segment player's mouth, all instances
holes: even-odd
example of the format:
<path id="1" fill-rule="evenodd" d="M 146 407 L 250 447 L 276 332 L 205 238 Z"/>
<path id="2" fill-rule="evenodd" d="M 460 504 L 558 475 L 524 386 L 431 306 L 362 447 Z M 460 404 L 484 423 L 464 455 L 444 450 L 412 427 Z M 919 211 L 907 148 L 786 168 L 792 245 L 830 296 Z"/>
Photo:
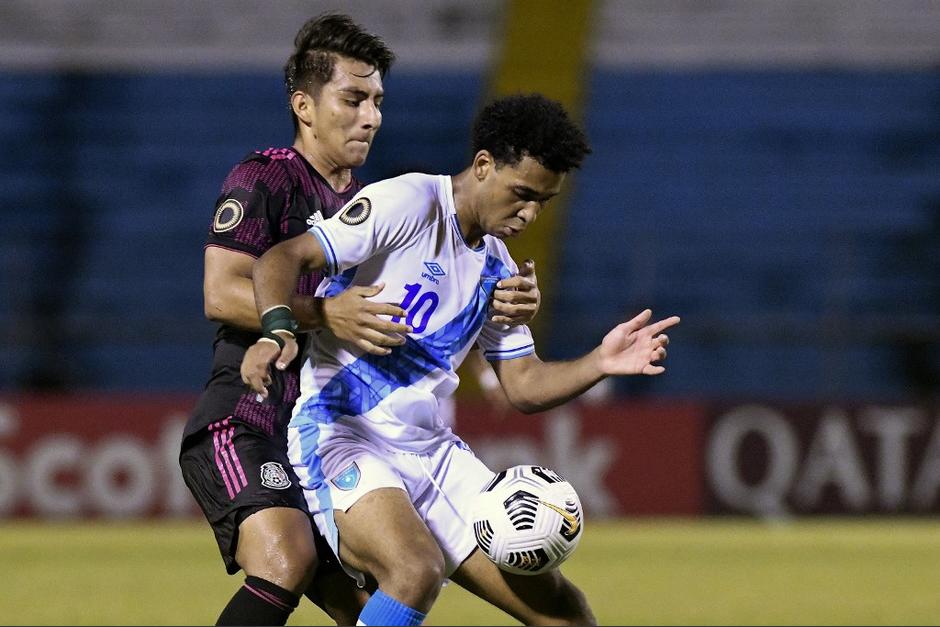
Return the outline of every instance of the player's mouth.
<path id="1" fill-rule="evenodd" d="M 354 151 L 360 151 L 364 152 L 370 150 L 371 146 L 370 142 L 366 140 L 361 140 L 353 139 L 348 141 L 347 145 Z"/>

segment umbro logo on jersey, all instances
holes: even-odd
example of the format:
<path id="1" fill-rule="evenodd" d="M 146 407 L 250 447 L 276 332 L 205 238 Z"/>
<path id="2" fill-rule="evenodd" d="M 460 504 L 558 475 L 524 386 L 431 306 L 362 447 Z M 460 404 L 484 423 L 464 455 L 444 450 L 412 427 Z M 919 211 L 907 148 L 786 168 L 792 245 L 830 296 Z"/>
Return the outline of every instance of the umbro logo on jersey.
<path id="1" fill-rule="evenodd" d="M 432 275 L 440 277 L 446 275 L 446 273 L 442 267 L 438 263 L 434 262 L 424 262 L 424 265 Z"/>
<path id="2" fill-rule="evenodd" d="M 437 262 L 424 262 L 424 266 L 427 268 L 427 272 L 422 272 L 421 277 L 436 285 L 441 285 L 438 277 L 442 277 L 446 275 L 445 271 Z"/>
<path id="3" fill-rule="evenodd" d="M 318 210 L 306 219 L 306 225 L 313 226 L 319 222 L 323 220 L 322 212 Z"/>

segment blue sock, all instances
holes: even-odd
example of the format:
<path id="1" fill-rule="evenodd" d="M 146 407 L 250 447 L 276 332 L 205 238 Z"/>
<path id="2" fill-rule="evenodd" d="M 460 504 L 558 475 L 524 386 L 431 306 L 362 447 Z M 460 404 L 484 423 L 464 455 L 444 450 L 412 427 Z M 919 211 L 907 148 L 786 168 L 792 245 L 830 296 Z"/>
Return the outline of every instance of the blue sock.
<path id="1" fill-rule="evenodd" d="M 408 626 L 420 626 L 427 615 L 403 604 L 379 590 L 377 590 L 365 605 L 358 619 L 358 625 Z"/>

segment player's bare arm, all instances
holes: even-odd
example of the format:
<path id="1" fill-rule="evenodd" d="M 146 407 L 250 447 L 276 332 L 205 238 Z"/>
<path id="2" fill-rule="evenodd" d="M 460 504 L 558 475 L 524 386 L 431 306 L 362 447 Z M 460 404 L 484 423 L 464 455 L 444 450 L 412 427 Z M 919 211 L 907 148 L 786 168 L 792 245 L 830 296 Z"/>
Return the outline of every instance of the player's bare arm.
<path id="1" fill-rule="evenodd" d="M 217 323 L 229 324 L 247 330 L 256 331 L 260 330 L 260 321 L 255 307 L 251 273 L 255 258 L 248 254 L 215 246 L 207 246 L 204 255 L 204 306 L 206 318 Z"/>
<path id="2" fill-rule="evenodd" d="M 296 327 L 273 324 L 272 317 L 285 322 L 294 322 L 293 313 L 288 304 L 301 273 L 317 271 L 326 266 L 327 258 L 319 242 L 314 235 L 308 232 L 277 244 L 264 253 L 255 263 L 252 274 L 257 312 L 261 319 L 263 336 L 247 350 L 241 366 L 242 381 L 264 398 L 268 397 L 266 387 L 271 381 L 269 370 L 270 364 L 277 358 L 276 367 L 283 370 L 297 355 L 298 349 L 295 336 Z"/>
<path id="3" fill-rule="evenodd" d="M 204 305 L 206 318 L 214 322 L 231 325 L 248 331 L 261 331 L 261 325 L 254 298 L 252 271 L 256 258 L 249 254 L 216 246 L 207 246 L 204 255 Z M 324 299 L 319 299 L 294 293 L 291 297 L 290 305 L 298 322 L 303 329 L 310 329 L 324 326 L 324 308 L 333 306 L 323 303 Z"/>
<path id="4" fill-rule="evenodd" d="M 618 325 L 607 334 L 597 348 L 579 359 L 562 362 L 543 362 L 534 354 L 516 359 L 492 362 L 510 401 L 516 409 L 526 413 L 532 413 L 552 408 L 576 397 L 607 376 L 620 375 L 658 375 L 666 370 L 660 363 L 666 358 L 669 339 L 664 332 L 679 323 L 679 317 L 673 316 L 650 324 L 652 313 L 648 308 L 631 320 Z"/>
<path id="5" fill-rule="evenodd" d="M 528 259 L 522 265 L 517 275 L 501 281 L 497 284 L 497 288 L 494 292 L 491 307 L 491 320 L 496 323 L 518 326 L 530 323 L 536 316 L 540 307 L 541 295 L 538 287 L 534 260 Z"/>
<path id="6" fill-rule="evenodd" d="M 404 343 L 404 335 L 412 330 L 410 326 L 378 318 L 385 315 L 404 317 L 405 313 L 400 305 L 366 300 L 380 293 L 384 285 L 351 288 L 334 298 L 323 300 L 322 323 L 330 328 L 339 338 L 351 341 L 367 352 L 384 355 L 391 351 L 388 347 Z M 265 316 L 279 309 L 293 320 L 296 314 L 288 304 L 300 273 L 318 271 L 326 265 L 326 257 L 317 238 L 308 232 L 275 245 L 257 260 L 253 269 L 254 296 L 262 330 L 266 331 Z M 269 371 L 270 364 L 276 359 L 276 368 L 283 370 L 296 356 L 299 349 L 292 329 L 278 329 L 266 334 L 247 351 L 241 367 L 242 380 L 264 398 L 267 394 L 266 387 L 271 381 Z"/>
<path id="7" fill-rule="evenodd" d="M 500 416 L 504 415 L 512 406 L 495 373 L 492 366 L 488 363 L 477 345 L 467 356 L 465 363 L 474 374 L 490 409 Z"/>
<path id="8" fill-rule="evenodd" d="M 403 310 L 397 305 L 373 302 L 367 299 L 378 294 L 383 286 L 353 287 L 334 297 L 326 298 L 307 296 L 295 293 L 291 295 L 289 304 L 301 331 L 327 327 L 339 338 L 350 341 L 369 353 L 387 355 L 391 347 L 404 343 L 403 334 L 409 329 L 406 325 L 393 323 L 378 316 L 405 316 Z M 210 320 L 253 331 L 261 331 L 261 322 L 255 302 L 252 271 L 256 259 L 248 254 L 210 245 L 205 252 L 204 295 L 205 316 Z"/>

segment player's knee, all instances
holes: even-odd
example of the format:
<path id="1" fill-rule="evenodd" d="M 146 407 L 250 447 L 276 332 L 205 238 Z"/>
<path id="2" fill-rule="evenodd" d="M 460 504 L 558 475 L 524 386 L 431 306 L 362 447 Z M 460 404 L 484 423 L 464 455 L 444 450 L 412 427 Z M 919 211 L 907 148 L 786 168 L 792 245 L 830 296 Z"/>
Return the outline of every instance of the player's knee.
<path id="1" fill-rule="evenodd" d="M 269 539 L 252 551 L 254 558 L 241 565 L 247 574 L 261 577 L 284 588 L 299 594 L 306 588 L 312 579 L 318 563 L 317 551 L 312 538 L 302 536 L 293 538 L 281 536 Z"/>
<path id="2" fill-rule="evenodd" d="M 384 576 L 378 578 L 381 587 L 389 594 L 403 603 L 412 607 L 427 607 L 434 601 L 439 593 L 445 578 L 445 565 L 443 556 L 438 548 L 434 545 L 433 550 L 426 550 L 412 555 L 408 558 L 401 561 L 385 571 Z"/>
<path id="3" fill-rule="evenodd" d="M 304 590 L 312 579 L 318 563 L 318 555 L 313 541 L 302 540 L 284 543 L 277 553 L 276 565 L 278 577 L 282 578 L 285 583 L 289 584 L 289 588 L 298 592 Z"/>
<path id="4" fill-rule="evenodd" d="M 414 603 L 413 607 L 419 607 L 433 603 L 439 593 L 444 580 L 444 568 L 443 557 L 438 560 L 427 560 L 407 566 L 398 576 L 399 588 L 403 590 L 402 600 L 408 599 L 409 604 Z"/>

